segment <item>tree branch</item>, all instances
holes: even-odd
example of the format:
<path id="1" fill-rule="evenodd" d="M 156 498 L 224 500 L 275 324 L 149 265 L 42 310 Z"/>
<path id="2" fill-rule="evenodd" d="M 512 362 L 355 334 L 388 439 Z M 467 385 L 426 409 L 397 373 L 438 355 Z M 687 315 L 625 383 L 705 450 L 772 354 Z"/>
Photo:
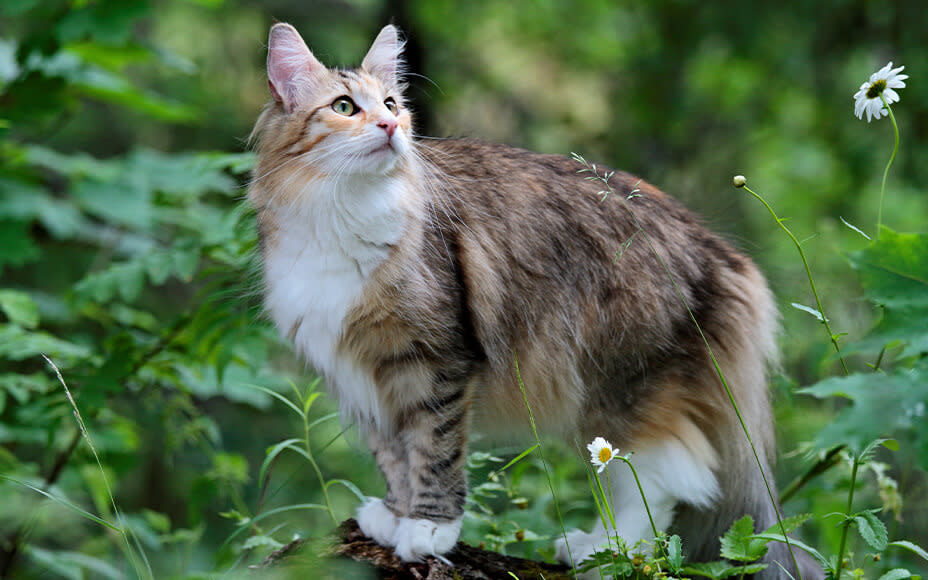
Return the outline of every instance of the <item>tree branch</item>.
<path id="1" fill-rule="evenodd" d="M 568 580 L 573 578 L 567 567 L 507 556 L 473 547 L 461 542 L 446 556 L 454 565 L 450 566 L 435 558 L 428 558 L 423 563 L 406 563 L 399 560 L 390 549 L 377 544 L 363 534 L 354 519 L 348 519 L 339 526 L 337 533 L 339 542 L 333 547 L 332 552 L 336 557 L 347 558 L 367 565 L 378 572 L 377 577 L 386 580 L 497 580 L 515 578 L 519 580 Z M 296 540 L 274 552 L 252 569 L 258 569 L 275 567 L 296 553 L 305 544 L 305 540 Z"/>

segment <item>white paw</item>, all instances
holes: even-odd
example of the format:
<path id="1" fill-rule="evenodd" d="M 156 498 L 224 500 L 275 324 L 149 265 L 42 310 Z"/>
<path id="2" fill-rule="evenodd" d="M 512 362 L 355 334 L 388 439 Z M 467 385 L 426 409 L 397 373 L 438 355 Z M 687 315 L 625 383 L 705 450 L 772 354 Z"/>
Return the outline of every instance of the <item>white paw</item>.
<path id="1" fill-rule="evenodd" d="M 361 531 L 381 545 L 391 547 L 395 546 L 394 536 L 399 524 L 399 518 L 378 498 L 370 497 L 358 508 L 357 519 Z"/>
<path id="2" fill-rule="evenodd" d="M 576 566 L 594 554 L 594 553 L 607 547 L 607 538 L 602 534 L 592 534 L 583 532 L 579 530 L 574 530 L 566 534 L 566 543 L 564 537 L 557 539 L 555 543 L 556 553 L 556 559 L 565 564 Z"/>
<path id="3" fill-rule="evenodd" d="M 403 517 L 399 518 L 400 522 L 394 536 L 395 553 L 402 561 L 421 561 L 426 556 L 435 556 L 445 560 L 440 556 L 449 551 L 454 547 L 461 530 L 462 517 L 450 522 L 440 523 L 425 519 L 412 519 Z"/>

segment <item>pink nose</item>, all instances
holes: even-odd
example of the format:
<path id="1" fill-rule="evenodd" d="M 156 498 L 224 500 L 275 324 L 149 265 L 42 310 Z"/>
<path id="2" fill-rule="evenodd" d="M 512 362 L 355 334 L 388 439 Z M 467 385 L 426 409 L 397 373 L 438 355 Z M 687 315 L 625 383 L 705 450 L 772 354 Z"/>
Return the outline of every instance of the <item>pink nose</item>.
<path id="1" fill-rule="evenodd" d="M 377 126 L 383 129 L 387 134 L 388 138 L 393 136 L 398 124 L 395 119 L 384 119 L 378 122 Z"/>

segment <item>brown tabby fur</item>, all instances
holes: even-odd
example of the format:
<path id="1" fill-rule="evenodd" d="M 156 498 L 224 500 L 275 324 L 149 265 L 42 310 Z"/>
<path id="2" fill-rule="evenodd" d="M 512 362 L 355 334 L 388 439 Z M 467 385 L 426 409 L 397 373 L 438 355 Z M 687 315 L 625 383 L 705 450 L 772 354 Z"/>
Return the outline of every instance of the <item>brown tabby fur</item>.
<path id="1" fill-rule="evenodd" d="M 373 379 L 381 416 L 355 416 L 367 436 L 390 489 L 384 504 L 397 515 L 445 522 L 461 516 L 466 492 L 464 465 L 470 423 L 497 433 L 529 432 L 528 413 L 517 379 L 516 360 L 534 418 L 545 432 L 582 442 L 601 435 L 623 451 L 645 449 L 660 441 L 676 440 L 718 477 L 721 500 L 709 510 L 679 504 L 672 531 L 681 534 L 690 558 L 717 559 L 720 536 L 735 518 L 750 512 L 760 530 L 776 522 L 774 512 L 745 438 L 694 318 L 699 324 L 751 432 L 769 478 L 774 448 L 772 421 L 765 385 L 766 368 L 775 356 L 776 313 L 770 291 L 757 267 L 667 194 L 632 175 L 616 171 L 609 182 L 615 193 L 602 200 L 602 184 L 583 179 L 579 162 L 471 140 L 422 140 L 388 172 L 408 184 L 404 234 L 400 242 L 381 245 L 387 257 L 369 274 L 361 295 L 345 316 L 337 351 Z M 304 105 L 288 112 L 280 102 L 272 102 L 256 124 L 258 164 L 248 198 L 258 211 L 263 255 L 273 252 L 281 234 L 277 209 L 300 203 L 303 190 L 291 184 L 325 179 L 324 171 L 297 161 L 331 131 L 352 131 L 345 118 L 316 119 L 317 113 L 342 92 L 377 89 L 378 79 L 360 69 L 317 73 L 324 88 L 306 96 Z M 398 85 L 392 93 L 400 103 L 399 130 L 411 131 L 411 118 Z M 788 557 L 777 547 L 771 557 L 792 570 Z M 775 563 L 762 575 L 775 578 L 781 573 Z M 281 332 L 296 335 L 303 318 Z"/>

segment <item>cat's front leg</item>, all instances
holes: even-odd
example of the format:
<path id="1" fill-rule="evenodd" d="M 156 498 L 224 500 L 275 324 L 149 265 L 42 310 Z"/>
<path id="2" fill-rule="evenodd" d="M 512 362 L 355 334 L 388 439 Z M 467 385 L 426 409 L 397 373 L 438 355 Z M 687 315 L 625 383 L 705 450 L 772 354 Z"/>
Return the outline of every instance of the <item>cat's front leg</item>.
<path id="1" fill-rule="evenodd" d="M 466 450 L 469 405 L 462 386 L 459 391 L 455 391 L 421 406 L 407 416 L 403 436 L 407 447 L 409 494 L 409 504 L 406 513 L 400 519 L 394 537 L 396 554 L 404 561 L 420 561 L 427 556 L 441 557 L 453 548 L 460 533 L 467 490 L 466 473 L 464 469 Z"/>
<path id="2" fill-rule="evenodd" d="M 384 499 L 369 497 L 358 510 L 357 519 L 359 526 L 364 534 L 373 539 L 380 545 L 392 547 L 396 545 L 394 537 L 400 522 L 400 516 L 408 511 L 410 491 L 408 461 L 405 444 L 402 437 L 385 435 L 373 427 L 368 433 L 368 443 L 380 470 L 384 475 L 387 486 L 387 493 Z"/>

